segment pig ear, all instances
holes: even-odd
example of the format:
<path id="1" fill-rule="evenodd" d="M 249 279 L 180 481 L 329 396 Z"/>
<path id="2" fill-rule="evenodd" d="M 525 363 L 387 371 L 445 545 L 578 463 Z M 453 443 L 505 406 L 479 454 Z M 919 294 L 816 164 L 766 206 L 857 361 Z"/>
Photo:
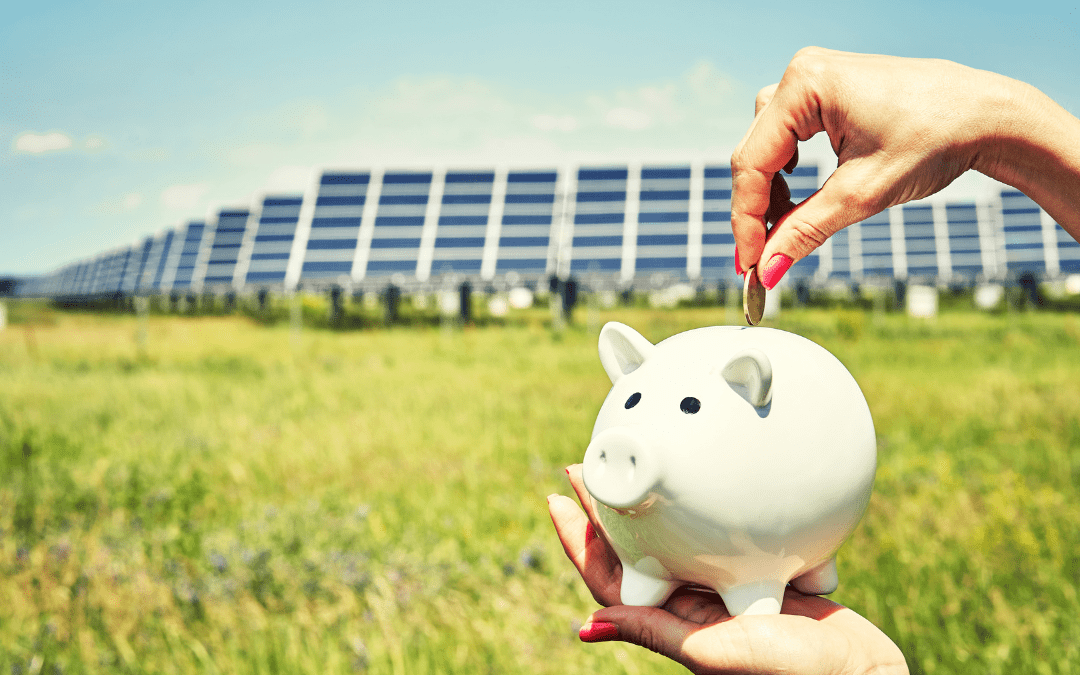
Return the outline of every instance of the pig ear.
<path id="1" fill-rule="evenodd" d="M 767 356 L 758 349 L 746 349 L 733 357 L 722 370 L 722 376 L 734 390 L 756 408 L 761 408 L 771 403 L 772 387 L 772 366 Z"/>
<path id="2" fill-rule="evenodd" d="M 616 322 L 609 322 L 602 328 L 599 339 L 599 354 L 601 362 L 613 384 L 620 378 L 636 370 L 645 360 L 655 347 L 645 338 L 633 329 L 623 324 Z"/>

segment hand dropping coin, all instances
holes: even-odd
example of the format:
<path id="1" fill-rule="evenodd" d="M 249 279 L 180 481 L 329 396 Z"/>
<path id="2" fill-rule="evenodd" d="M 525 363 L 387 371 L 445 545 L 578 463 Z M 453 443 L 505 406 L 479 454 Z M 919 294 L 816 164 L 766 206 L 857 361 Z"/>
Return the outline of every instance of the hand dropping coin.
<path id="1" fill-rule="evenodd" d="M 748 325 L 755 326 L 759 324 L 763 316 L 765 304 L 766 290 L 759 278 L 755 266 L 750 266 L 745 275 L 743 294 L 743 306 L 745 319 Z"/>

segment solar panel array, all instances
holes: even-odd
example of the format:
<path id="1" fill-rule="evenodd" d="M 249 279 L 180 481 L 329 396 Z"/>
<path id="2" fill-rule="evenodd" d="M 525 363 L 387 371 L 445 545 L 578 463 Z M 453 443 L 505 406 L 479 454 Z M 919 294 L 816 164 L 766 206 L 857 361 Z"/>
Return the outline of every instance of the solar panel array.
<path id="1" fill-rule="evenodd" d="M 126 247 L 70 264 L 26 287 L 35 294 L 68 298 L 237 291 L 247 289 L 323 288 L 335 285 L 435 284 L 446 278 L 492 281 L 512 272 L 526 282 L 537 283 L 551 274 L 606 277 L 626 285 L 645 284 L 656 278 L 735 282 L 735 247 L 730 225 L 732 175 L 727 165 L 695 164 L 677 166 L 637 165 L 528 170 L 324 171 L 305 195 L 267 195 L 249 208 L 224 208 L 211 217 L 162 232 Z M 793 266 L 787 279 L 882 281 L 904 278 L 921 281 L 995 280 L 1030 272 L 1049 277 L 1080 272 L 1080 246 L 1025 194 L 1009 189 L 989 203 L 913 203 L 889 209 L 834 235 L 824 246 Z M 819 167 L 807 164 L 786 177 L 795 203 L 812 196 L 820 184 Z"/>
<path id="2" fill-rule="evenodd" d="M 244 276 L 244 283 L 248 285 L 269 284 L 284 284 L 288 265 L 293 247 L 303 199 L 297 196 L 268 196 L 263 199 L 258 217 L 253 226 L 253 239 Z"/>

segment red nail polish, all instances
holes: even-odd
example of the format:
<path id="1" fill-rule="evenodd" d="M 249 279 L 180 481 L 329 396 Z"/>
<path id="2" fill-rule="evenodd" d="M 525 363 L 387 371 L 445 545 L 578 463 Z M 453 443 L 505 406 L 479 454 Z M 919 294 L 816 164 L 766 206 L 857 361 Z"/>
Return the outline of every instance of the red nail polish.
<path id="1" fill-rule="evenodd" d="M 570 474 L 570 469 L 568 466 L 565 470 L 565 471 L 568 477 Z"/>
<path id="2" fill-rule="evenodd" d="M 738 275 L 741 276 L 745 273 L 744 272 L 741 266 L 739 254 L 738 249 L 736 244 L 735 249 L 734 258 L 735 268 Z"/>
<path id="3" fill-rule="evenodd" d="M 591 542 L 597 535 L 594 527 L 592 523 L 588 521 L 585 535 L 586 543 Z"/>
<path id="4" fill-rule="evenodd" d="M 602 642 L 616 639 L 618 635 L 618 628 L 615 624 L 604 622 L 585 624 L 579 631 L 579 639 L 584 642 L 592 643 L 597 642 Z"/>
<path id="5" fill-rule="evenodd" d="M 772 290 L 790 268 L 793 263 L 793 259 L 785 254 L 780 253 L 773 255 L 770 259 L 761 278 L 762 283 L 767 290 Z"/>

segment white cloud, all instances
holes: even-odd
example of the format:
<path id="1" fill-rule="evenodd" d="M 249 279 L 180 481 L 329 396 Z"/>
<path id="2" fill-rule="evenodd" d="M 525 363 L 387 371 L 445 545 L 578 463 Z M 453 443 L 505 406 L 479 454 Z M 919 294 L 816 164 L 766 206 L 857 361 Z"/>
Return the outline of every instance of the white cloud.
<path id="1" fill-rule="evenodd" d="M 190 210 L 200 205 L 210 186 L 206 183 L 199 183 L 195 184 L 179 184 L 171 186 L 161 192 L 161 202 L 167 209 L 176 210 Z"/>
<path id="2" fill-rule="evenodd" d="M 57 151 L 68 150 L 72 145 L 72 138 L 61 132 L 55 131 L 42 134 L 31 132 L 24 133 L 17 137 L 14 143 L 14 149 L 16 153 L 40 154 Z"/>
<path id="3" fill-rule="evenodd" d="M 87 138 L 84 143 L 85 149 L 92 152 L 103 149 L 106 145 L 105 139 L 97 135 L 92 135 Z"/>
<path id="4" fill-rule="evenodd" d="M 620 107 L 609 110 L 605 116 L 604 120 L 607 125 L 632 131 L 640 131 L 649 128 L 652 124 L 652 117 L 646 113 L 630 108 Z"/>
<path id="5" fill-rule="evenodd" d="M 116 215 L 132 211 L 138 208 L 142 203 L 143 199 L 141 194 L 137 192 L 131 192 L 118 197 L 107 199 L 97 203 L 88 209 L 89 213 L 96 215 Z"/>
<path id="6" fill-rule="evenodd" d="M 367 167 L 533 165 L 551 166 L 579 162 L 726 160 L 752 121 L 754 91 L 725 75 L 709 62 L 701 62 L 683 73 L 631 87 L 589 91 L 541 92 L 473 78 L 438 76 L 403 77 L 380 89 L 348 91 L 329 99 L 297 99 L 247 116 L 243 133 L 213 140 L 202 149 L 224 163 L 220 175 L 204 178 L 212 182 L 215 194 L 258 188 L 269 191 L 299 190 L 307 186 L 307 167 Z"/>

